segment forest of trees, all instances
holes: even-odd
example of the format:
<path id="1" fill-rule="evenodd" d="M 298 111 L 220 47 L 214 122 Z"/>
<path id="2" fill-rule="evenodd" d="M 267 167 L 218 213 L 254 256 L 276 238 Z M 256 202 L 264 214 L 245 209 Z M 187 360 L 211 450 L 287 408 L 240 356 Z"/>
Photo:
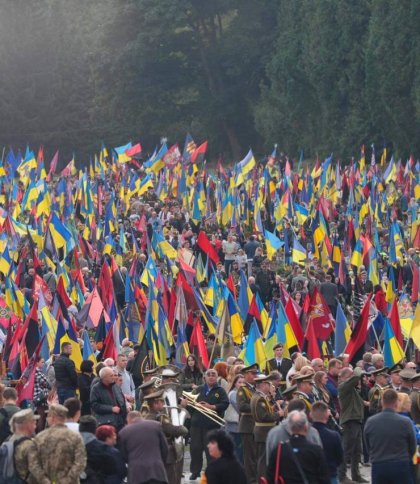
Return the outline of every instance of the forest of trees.
<path id="1" fill-rule="evenodd" d="M 400 158 L 420 152 L 420 2 L 415 0 L 39 0 L 0 0 L 0 144 L 7 147 L 44 144 L 50 154 L 58 147 L 66 162 L 75 150 L 78 165 L 86 164 L 91 153 L 97 152 L 102 141 L 110 147 L 139 139 L 147 150 L 152 150 L 162 136 L 181 143 L 189 131 L 198 142 L 209 139 L 210 157 L 216 159 L 220 156 L 228 162 L 239 159 L 252 147 L 258 155 L 271 152 L 273 144 L 296 158 L 303 149 L 307 157 L 334 155 L 346 161 L 359 155 L 360 145 L 374 143 L 380 152 L 385 144 Z"/>

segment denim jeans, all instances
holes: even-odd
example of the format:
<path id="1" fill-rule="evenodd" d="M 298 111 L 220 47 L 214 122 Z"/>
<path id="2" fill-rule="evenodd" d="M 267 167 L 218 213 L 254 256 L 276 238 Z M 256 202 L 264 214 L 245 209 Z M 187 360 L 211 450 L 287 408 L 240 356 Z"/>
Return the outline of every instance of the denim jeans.
<path id="1" fill-rule="evenodd" d="M 66 399 L 70 398 L 74 398 L 76 395 L 76 394 L 75 390 L 62 388 L 58 388 L 57 390 L 57 394 L 58 398 L 60 404 L 63 404 Z"/>

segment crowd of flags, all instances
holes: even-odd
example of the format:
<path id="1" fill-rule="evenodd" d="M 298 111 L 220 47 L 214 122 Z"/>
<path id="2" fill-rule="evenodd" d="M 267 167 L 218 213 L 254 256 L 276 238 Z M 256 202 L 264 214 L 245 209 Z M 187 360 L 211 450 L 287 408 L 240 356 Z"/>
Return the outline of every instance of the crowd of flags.
<path id="1" fill-rule="evenodd" d="M 379 162 L 367 163 L 362 149 L 360 159 L 345 165 L 331 156 L 308 164 L 301 159 L 295 165 L 275 148 L 272 154 L 258 163 L 251 149 L 241 161 L 229 165 L 219 160 L 216 169 L 209 169 L 205 160 L 207 141 L 197 145 L 189 134 L 182 149 L 164 143 L 144 158 L 141 143 L 131 143 L 108 150 L 104 145 L 83 169 L 77 169 L 74 157 L 59 173 L 59 151 L 54 156 L 46 170 L 43 151 L 8 152 L 0 162 L 0 270 L 4 283 L 4 294 L 0 300 L 3 359 L 16 379 L 32 370 L 34 357 L 40 354 L 47 360 L 52 352 L 57 354 L 63 340 L 73 344 L 72 358 L 78 368 L 83 359 L 97 360 L 89 339 L 93 336 L 104 357 L 116 357 L 124 337 L 149 348 L 157 365 L 166 364 L 171 354 L 180 365 L 191 351 L 197 354 L 205 367 L 210 364 L 204 333 L 215 334 L 223 349 L 234 343 L 246 363 L 258 363 L 263 368 L 276 342 L 283 342 L 287 351 L 304 350 L 311 357 L 348 352 L 353 358 L 368 340 L 383 350 L 387 365 L 402 359 L 408 339 L 420 346 L 419 273 L 418 263 L 409 262 L 414 277 L 411 293 L 405 294 L 400 271 L 407 247 L 420 248 L 420 222 L 417 211 L 420 198 L 420 163 L 412 157 L 405 163 L 388 156 L 384 149 Z M 225 281 L 217 270 L 219 255 L 210 240 L 216 224 L 237 235 L 253 233 L 263 242 L 268 259 L 281 265 L 306 264 L 315 257 L 325 270 L 332 268 L 338 281 L 344 285 L 351 265 L 356 271 L 363 263 L 374 286 L 382 284 L 389 309 L 387 316 L 376 310 L 369 295 L 357 320 L 339 303 L 335 319 L 317 288 L 300 306 L 281 285 L 280 296 L 265 306 L 258 293 L 252 293 L 245 270 L 241 270 L 238 288 L 230 275 Z M 130 215 L 132 203 L 151 189 L 162 204 L 175 200 L 185 209 L 197 232 L 196 249 L 175 249 L 161 232 L 147 233 L 147 218 L 142 214 L 128 229 L 117 221 Z M 57 277 L 57 288 L 53 295 L 41 275 L 36 273 L 29 299 L 21 284 L 28 258 L 33 260 L 35 269 L 45 263 Z M 401 195 L 409 202 L 405 215 L 410 222 L 403 233 L 398 217 Z M 341 240 L 336 230 L 337 206 L 344 207 L 345 229 Z M 97 277 L 83 277 L 81 258 L 97 269 Z M 383 280 L 379 260 L 385 254 L 389 260 L 388 281 Z M 116 280 L 125 287 L 124 304 L 116 302 Z M 380 230 L 388 230 L 387 245 L 382 247 Z M 139 263 L 140 253 L 148 256 L 144 267 Z M 144 234 L 138 242 L 133 231 Z M 306 329 L 302 329 L 302 313 L 306 320 Z"/>

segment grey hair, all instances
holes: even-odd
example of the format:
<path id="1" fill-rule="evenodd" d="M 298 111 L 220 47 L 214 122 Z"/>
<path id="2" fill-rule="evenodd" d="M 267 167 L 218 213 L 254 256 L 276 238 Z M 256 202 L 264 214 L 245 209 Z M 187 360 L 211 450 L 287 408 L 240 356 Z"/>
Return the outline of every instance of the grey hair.
<path id="1" fill-rule="evenodd" d="M 292 435 L 297 434 L 303 434 L 307 430 L 308 424 L 308 420 L 305 412 L 295 410 L 295 411 L 290 412 L 287 419 L 290 432 Z"/>
<path id="2" fill-rule="evenodd" d="M 105 366 L 99 372 L 99 378 L 102 379 L 106 376 L 106 374 L 108 371 L 109 369 L 113 374 L 113 369 L 111 367 Z"/>
<path id="3" fill-rule="evenodd" d="M 218 374 L 217 370 L 213 369 L 214 368 L 209 368 L 207 371 L 206 369 L 205 376 L 208 376 L 208 373 L 211 372 L 215 372 L 217 377 L 218 375 Z"/>

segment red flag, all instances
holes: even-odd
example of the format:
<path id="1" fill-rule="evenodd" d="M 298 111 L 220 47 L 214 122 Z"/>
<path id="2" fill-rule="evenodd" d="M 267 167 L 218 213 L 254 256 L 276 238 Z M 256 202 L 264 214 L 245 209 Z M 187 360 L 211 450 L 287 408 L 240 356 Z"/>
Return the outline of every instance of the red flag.
<path id="1" fill-rule="evenodd" d="M 58 279 L 56 291 L 60 297 L 63 303 L 67 308 L 69 307 L 73 304 L 68 295 L 65 289 L 62 275 L 60 275 Z"/>
<path id="2" fill-rule="evenodd" d="M 162 158 L 163 163 L 164 162 L 167 167 L 171 168 L 175 167 L 182 157 L 178 144 L 174 144 L 176 145 L 171 146 Z"/>
<path id="3" fill-rule="evenodd" d="M 49 182 L 54 174 L 55 174 L 57 163 L 58 163 L 59 151 L 57 150 L 50 164 L 50 167 L 49 172 L 47 176 L 46 181 Z"/>
<path id="4" fill-rule="evenodd" d="M 349 354 L 349 359 L 351 362 L 356 354 L 364 344 L 366 340 L 368 331 L 369 316 L 370 308 L 371 295 L 369 295 L 367 300 L 361 312 L 359 320 L 354 328 L 349 341 L 346 347 L 345 352 Z"/>
<path id="5" fill-rule="evenodd" d="M 311 322 L 313 324 L 315 332 L 319 340 L 326 341 L 334 329 L 334 322 L 329 308 L 319 290 L 316 286 L 311 297 L 308 312 L 308 326 Z"/>
<path id="6" fill-rule="evenodd" d="M 191 163 L 197 163 L 203 161 L 207 149 L 208 141 L 205 141 L 205 142 L 195 149 L 191 156 Z"/>
<path id="7" fill-rule="evenodd" d="M 204 338 L 199 318 L 197 318 L 193 331 L 191 335 L 190 345 L 190 349 L 193 353 L 193 348 L 197 347 L 198 354 L 201 359 L 203 366 L 207 369 L 209 366 L 209 361 L 207 349 Z"/>
<path id="8" fill-rule="evenodd" d="M 34 301 L 38 301 L 39 299 L 40 292 L 42 291 L 43 294 L 46 302 L 48 306 L 50 306 L 52 302 L 53 297 L 49 288 L 47 284 L 42 277 L 37 274 L 35 274 L 33 289 L 33 297 Z"/>
<path id="9" fill-rule="evenodd" d="M 118 355 L 114 340 L 113 333 L 113 328 L 111 327 L 108 332 L 104 340 L 103 345 L 104 343 L 104 348 L 102 356 L 103 360 L 107 358 L 111 358 L 115 360 L 116 360 Z"/>
<path id="10" fill-rule="evenodd" d="M 36 364 L 40 353 L 45 336 L 43 336 L 41 340 L 37 346 L 29 362 L 26 364 L 25 369 L 19 382 L 16 388 L 18 395 L 18 404 L 25 400 L 33 400 L 36 368 Z"/>
<path id="11" fill-rule="evenodd" d="M 226 281 L 227 286 L 236 300 L 237 298 L 236 289 L 232 274 L 231 273 L 228 277 L 227 282 Z"/>
<path id="12" fill-rule="evenodd" d="M 125 154 L 128 156 L 132 157 L 133 156 L 140 153 L 142 151 L 142 147 L 140 143 L 137 143 L 137 144 L 126 150 Z"/>
<path id="13" fill-rule="evenodd" d="M 285 312 L 292 328 L 298 342 L 299 348 L 303 348 L 304 338 L 304 333 L 301 325 L 293 306 L 293 301 L 290 297 L 285 306 Z"/>
<path id="14" fill-rule="evenodd" d="M 313 322 L 309 322 L 307 328 L 305 338 L 305 346 L 307 355 L 310 359 L 321 358 L 322 356 L 319 345 L 318 340 L 314 326 Z"/>
<path id="15" fill-rule="evenodd" d="M 197 238 L 197 246 L 204 252 L 205 252 L 212 261 L 217 264 L 220 260 L 218 255 L 214 247 L 206 235 L 203 231 L 200 231 L 200 232 Z"/>
<path id="16" fill-rule="evenodd" d="M 403 338 L 400 321 L 398 310 L 397 302 L 396 298 L 395 298 L 392 304 L 389 317 L 392 328 L 396 338 L 399 343 L 402 348 L 403 346 Z"/>

